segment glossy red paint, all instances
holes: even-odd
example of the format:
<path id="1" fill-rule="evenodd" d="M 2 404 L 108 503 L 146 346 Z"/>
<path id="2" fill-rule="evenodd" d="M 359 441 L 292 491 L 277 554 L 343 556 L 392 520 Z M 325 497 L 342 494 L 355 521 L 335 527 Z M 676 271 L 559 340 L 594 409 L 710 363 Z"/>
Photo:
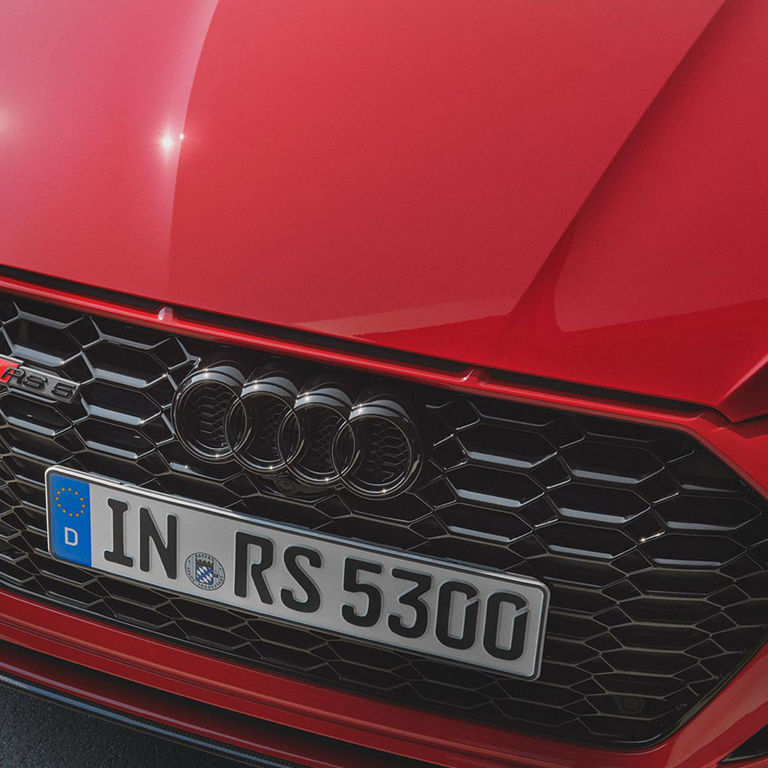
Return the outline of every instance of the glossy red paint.
<path id="1" fill-rule="evenodd" d="M 211 1 L 170 0 L 105 6 L 82 0 L 64 4 L 0 2 L 0 141 L 2 262 L 161 300 L 501 369 L 696 402 L 741 420 L 765 412 L 768 301 L 765 296 L 768 178 L 763 130 L 768 114 L 761 84 L 768 79 L 768 5 L 761 0 L 669 2 L 443 0 L 435 2 L 327 0 Z"/>
<path id="2" fill-rule="evenodd" d="M 0 591 L 0 639 L 157 689 L 272 722 L 391 753 L 454 768 L 500 768 L 507 765 L 542 768 L 710 768 L 768 721 L 768 646 L 762 648 L 730 684 L 678 732 L 657 747 L 631 752 L 615 752 L 555 742 L 421 712 L 414 719 L 412 710 L 263 672 L 140 636 Z M 419 380 L 451 388 L 588 413 L 612 415 L 640 422 L 670 426 L 689 432 L 718 453 L 755 486 L 768 495 L 768 417 L 734 425 L 714 410 L 659 408 L 506 383 L 493 377 L 492 372 L 474 367 L 454 374 L 284 341 L 189 320 L 168 306 L 156 313 L 0 277 L 0 290 L 37 297 L 96 313 L 203 337 Z M 217 739 L 242 746 L 242 734 L 228 732 L 225 721 L 216 732 Z M 200 724 L 191 716 L 176 723 L 200 734 Z M 119 708 L 138 707 L 128 694 L 127 701 L 109 701 Z M 251 748 L 269 750 L 269 744 L 251 742 Z M 163 719 L 166 715 L 144 710 L 145 716 Z M 754 762 L 753 768 L 768 766 L 768 760 Z M 59 687 L 54 674 L 49 684 Z"/>

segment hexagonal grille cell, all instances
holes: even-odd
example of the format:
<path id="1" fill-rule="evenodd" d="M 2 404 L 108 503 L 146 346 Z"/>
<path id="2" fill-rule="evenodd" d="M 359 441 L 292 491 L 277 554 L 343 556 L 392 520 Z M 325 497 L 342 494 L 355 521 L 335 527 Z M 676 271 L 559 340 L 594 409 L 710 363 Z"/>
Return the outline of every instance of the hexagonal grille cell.
<path id="1" fill-rule="evenodd" d="M 727 466 L 690 437 L 674 431 L 399 383 L 418 415 L 427 451 L 420 477 L 409 492 L 386 501 L 366 501 L 334 488 L 314 492 L 282 477 L 262 478 L 231 462 L 208 464 L 188 453 L 175 438 L 169 410 L 175 392 L 191 370 L 223 355 L 250 371 L 276 360 L 258 352 L 182 337 L 24 299 L 0 296 L 0 352 L 19 354 L 83 385 L 72 404 L 52 404 L 0 389 L 0 584 L 4 588 L 202 651 L 342 689 L 509 728 L 606 745 L 649 744 L 669 733 L 737 670 L 768 632 L 768 504 Z M 417 653 L 374 647 L 328 632 L 302 629 L 127 582 L 53 560 L 47 554 L 43 480 L 46 467 L 55 463 L 255 516 L 481 567 L 536 577 L 549 585 L 552 598 L 541 678 L 531 682 L 424 658 Z M 386 474 L 399 460 L 397 442 L 385 435 L 369 469 Z M 214 398 L 201 404 L 201 422 L 216 440 L 223 406 Z M 360 375 L 360 390 L 392 383 Z M 322 455 L 305 457 L 316 470 L 327 469 Z M 315 428 L 328 440 L 332 425 L 318 423 Z M 263 448 L 268 452 L 275 436 L 273 427 Z M 329 373 L 319 365 L 306 376 Z"/>

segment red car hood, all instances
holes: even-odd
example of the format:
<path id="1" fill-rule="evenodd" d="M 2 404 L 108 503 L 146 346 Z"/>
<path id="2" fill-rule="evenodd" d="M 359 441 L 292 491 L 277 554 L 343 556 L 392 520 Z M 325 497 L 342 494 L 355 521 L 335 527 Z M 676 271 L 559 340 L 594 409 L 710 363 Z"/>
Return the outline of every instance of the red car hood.
<path id="1" fill-rule="evenodd" d="M 0 0 L 0 261 L 8 265 L 173 303 L 506 370 L 703 403 L 728 410 L 768 353 L 764 250 L 768 237 L 764 135 L 768 109 L 757 84 L 766 79 L 767 3 L 720 8 L 721 2 L 510 0 L 294 0 L 104 3 L 22 3 Z"/>

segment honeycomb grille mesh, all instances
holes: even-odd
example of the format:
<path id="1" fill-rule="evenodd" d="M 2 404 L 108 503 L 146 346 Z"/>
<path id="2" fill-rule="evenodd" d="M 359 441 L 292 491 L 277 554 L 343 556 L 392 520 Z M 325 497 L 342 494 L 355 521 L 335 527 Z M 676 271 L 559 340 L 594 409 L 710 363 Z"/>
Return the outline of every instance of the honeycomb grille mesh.
<path id="1" fill-rule="evenodd" d="M 280 454 L 278 449 L 277 438 L 279 427 L 288 409 L 286 405 L 274 398 L 267 398 L 267 405 L 257 409 L 247 409 L 248 416 L 255 425 L 246 445 L 248 451 L 266 461 L 276 462 L 280 461 Z"/>
<path id="2" fill-rule="evenodd" d="M 402 432 L 393 425 L 380 419 L 363 427 L 363 441 L 371 447 L 364 454 L 356 473 L 360 481 L 374 485 L 384 485 L 396 481 L 407 469 L 410 459 L 409 445 Z"/>
<path id="3" fill-rule="evenodd" d="M 188 422 L 192 427 L 192 432 L 190 436 L 194 443 L 204 446 L 214 451 L 222 450 L 227 448 L 227 442 L 225 434 L 225 419 L 234 397 L 219 386 L 204 384 L 195 389 L 188 397 Z"/>
<path id="4" fill-rule="evenodd" d="M 83 383 L 76 403 L 51 405 L 2 389 L 0 397 L 0 586 L 71 609 L 244 663 L 424 709 L 568 739 L 611 745 L 646 744 L 672 731 L 734 673 L 765 636 L 768 625 L 768 518 L 765 501 L 696 441 L 675 431 L 403 385 L 421 414 L 429 458 L 412 492 L 388 501 L 367 502 L 333 490 L 316 495 L 249 474 L 233 463 L 205 464 L 191 456 L 174 440 L 169 411 L 174 392 L 198 362 L 222 353 L 222 346 L 17 298 L 0 296 L 0 350 Z M 551 588 L 552 598 L 542 673 L 538 681 L 525 681 L 421 657 L 414 653 L 372 647 L 328 632 L 299 629 L 121 580 L 53 560 L 47 553 L 43 479 L 45 469 L 54 463 L 281 522 L 422 554 L 540 578 Z M 265 361 L 258 352 L 234 348 L 228 351 L 246 367 Z"/>
<path id="5" fill-rule="evenodd" d="M 304 470 L 319 474 L 333 474 L 334 470 L 327 446 L 331 444 L 342 423 L 342 419 L 331 409 L 320 407 L 310 409 L 309 413 L 304 416 L 304 429 L 306 433 L 306 448 L 300 455 L 297 461 Z"/>

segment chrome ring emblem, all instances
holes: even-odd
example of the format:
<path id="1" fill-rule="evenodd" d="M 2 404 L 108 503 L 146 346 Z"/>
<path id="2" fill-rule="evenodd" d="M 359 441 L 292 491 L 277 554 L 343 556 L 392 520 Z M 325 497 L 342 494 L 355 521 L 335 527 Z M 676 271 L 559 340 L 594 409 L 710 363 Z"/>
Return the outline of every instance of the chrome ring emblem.
<path id="1" fill-rule="evenodd" d="M 418 449 L 418 433 L 404 406 L 395 397 L 373 393 L 367 397 L 361 398 L 352 408 L 346 421 L 335 434 L 331 449 L 331 461 L 342 483 L 351 491 L 361 496 L 375 498 L 394 495 L 408 487 L 413 481 L 421 465 L 421 455 Z"/>
<path id="2" fill-rule="evenodd" d="M 326 376 L 312 379 L 302 384 L 296 371 L 274 365 L 260 370 L 247 378 L 233 365 L 220 364 L 191 373 L 177 391 L 173 405 L 173 421 L 178 439 L 195 457 L 214 462 L 236 460 L 249 471 L 266 476 L 287 472 L 303 484 L 318 487 L 343 487 L 359 496 L 374 499 L 394 496 L 412 486 L 422 464 L 422 455 L 418 433 L 408 407 L 399 396 L 371 389 L 357 396 L 351 382 Z"/>
<path id="3" fill-rule="evenodd" d="M 257 473 L 272 474 L 286 469 L 288 463 L 280 448 L 278 440 L 284 422 L 291 414 L 299 389 L 299 385 L 293 373 L 275 369 L 268 369 L 244 384 L 226 416 L 225 423 L 225 437 L 234 455 L 243 466 Z"/>
<path id="4" fill-rule="evenodd" d="M 353 403 L 351 392 L 341 383 L 320 379 L 309 382 L 297 396 L 291 410 L 284 418 L 278 434 L 278 449 L 290 472 L 302 482 L 312 485 L 331 485 L 341 480 L 341 474 L 335 466 L 331 456 L 334 437 L 344 431 Z"/>

